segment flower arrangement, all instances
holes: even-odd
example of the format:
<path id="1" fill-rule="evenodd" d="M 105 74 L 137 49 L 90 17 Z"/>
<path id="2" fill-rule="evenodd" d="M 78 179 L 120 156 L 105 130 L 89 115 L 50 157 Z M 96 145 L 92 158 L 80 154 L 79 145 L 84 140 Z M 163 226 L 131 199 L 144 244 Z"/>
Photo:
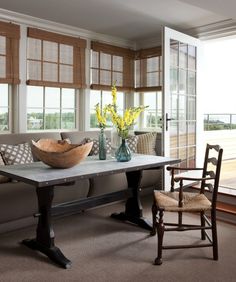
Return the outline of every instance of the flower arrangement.
<path id="1" fill-rule="evenodd" d="M 95 110 L 98 123 L 99 127 L 101 130 L 99 137 L 99 159 L 106 159 L 106 155 L 104 131 L 107 125 L 107 118 L 108 114 L 110 114 L 112 122 L 116 126 L 118 136 L 123 140 L 120 146 L 117 150 L 115 154 L 117 161 L 124 162 L 131 160 L 131 152 L 129 148 L 126 143 L 126 139 L 128 138 L 130 128 L 135 124 L 136 119 L 139 117 L 140 113 L 144 111 L 148 106 L 131 107 L 125 110 L 124 114 L 120 115 L 117 110 L 117 92 L 116 85 L 113 83 L 111 92 L 112 96 L 112 103 L 102 108 L 99 103 L 95 105 Z"/>
<path id="2" fill-rule="evenodd" d="M 117 129 L 118 135 L 119 136 L 123 139 L 129 138 L 128 137 L 129 131 L 133 125 L 134 125 L 137 118 L 139 117 L 140 113 L 144 111 L 148 106 L 131 107 L 131 108 L 126 109 L 124 114 L 122 117 L 117 111 L 117 90 L 115 84 L 113 84 L 112 89 L 112 104 L 106 106 L 106 113 L 109 112 L 111 116 L 113 124 L 114 124 Z"/>

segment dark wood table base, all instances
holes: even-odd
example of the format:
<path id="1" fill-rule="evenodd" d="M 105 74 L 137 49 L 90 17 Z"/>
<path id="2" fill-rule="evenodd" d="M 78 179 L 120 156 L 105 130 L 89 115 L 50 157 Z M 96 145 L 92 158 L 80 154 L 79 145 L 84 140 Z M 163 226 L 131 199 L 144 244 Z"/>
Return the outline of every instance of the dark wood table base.
<path id="1" fill-rule="evenodd" d="M 49 248 L 46 246 L 36 241 L 36 239 L 26 239 L 21 242 L 21 243 L 26 246 L 30 248 L 30 249 L 37 250 L 44 254 L 55 263 L 60 266 L 66 269 L 70 268 L 72 264 L 71 261 L 66 258 L 58 247 L 54 246 Z"/>
<path id="2" fill-rule="evenodd" d="M 111 216 L 112 218 L 117 219 L 123 221 L 127 221 L 139 226 L 140 227 L 150 231 L 151 229 L 152 231 L 152 225 L 147 219 L 143 217 L 142 208 L 142 207 L 139 194 L 140 190 L 140 184 L 142 176 L 142 170 L 138 170 L 136 171 L 126 172 L 126 175 L 129 189 L 133 190 L 132 191 L 131 195 L 127 200 L 125 207 L 125 211 L 120 213 L 113 213 Z"/>
<path id="3" fill-rule="evenodd" d="M 150 221 L 149 223 L 149 220 L 143 217 L 135 217 L 131 215 L 127 215 L 125 212 L 121 212 L 119 213 L 115 213 L 111 214 L 111 217 L 118 220 L 123 221 L 127 221 L 140 227 L 149 231 L 153 230 L 152 229 L 152 225 Z"/>
<path id="4" fill-rule="evenodd" d="M 59 248 L 55 246 L 54 239 L 54 234 L 53 229 L 51 223 L 51 208 L 52 202 L 54 195 L 54 188 L 55 187 L 51 186 L 46 189 L 44 188 L 37 188 L 36 190 L 38 198 L 39 213 L 36 215 L 38 218 L 38 224 L 36 234 L 36 239 L 26 239 L 22 241 L 22 244 L 30 248 L 30 249 L 37 250 L 46 255 L 52 261 L 58 265 L 66 269 L 71 267 L 71 261 L 66 258 Z"/>

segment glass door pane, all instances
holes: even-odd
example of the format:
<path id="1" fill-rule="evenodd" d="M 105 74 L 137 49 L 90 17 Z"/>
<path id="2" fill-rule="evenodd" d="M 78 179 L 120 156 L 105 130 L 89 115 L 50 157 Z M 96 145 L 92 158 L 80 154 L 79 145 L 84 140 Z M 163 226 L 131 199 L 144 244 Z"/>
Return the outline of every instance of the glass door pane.
<path id="1" fill-rule="evenodd" d="M 197 85 L 197 49 L 200 44 L 199 40 L 189 36 L 167 28 L 164 28 L 164 79 L 163 110 L 164 124 L 163 128 L 164 142 L 164 156 L 176 157 L 181 159 L 180 167 L 196 167 L 197 138 Z M 168 178 L 166 174 L 166 182 Z"/>

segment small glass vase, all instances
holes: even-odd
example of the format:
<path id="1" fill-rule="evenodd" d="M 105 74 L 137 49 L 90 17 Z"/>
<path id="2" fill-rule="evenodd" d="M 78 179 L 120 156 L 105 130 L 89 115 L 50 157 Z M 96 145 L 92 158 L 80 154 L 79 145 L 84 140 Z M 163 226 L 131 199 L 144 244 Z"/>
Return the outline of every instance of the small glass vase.
<path id="1" fill-rule="evenodd" d="M 121 139 L 118 134 L 116 126 L 115 128 L 114 126 L 111 130 L 111 156 L 114 157 L 115 157 L 115 155 L 117 151 L 121 144 Z"/>
<path id="2" fill-rule="evenodd" d="M 98 138 L 99 144 L 99 160 L 106 160 L 106 140 L 104 132 L 104 130 L 102 127 L 99 134 L 99 140 Z"/>
<path id="3" fill-rule="evenodd" d="M 127 144 L 126 143 L 126 139 L 122 139 L 122 142 L 116 153 L 116 158 L 118 162 L 127 162 L 131 160 L 131 152 Z"/>

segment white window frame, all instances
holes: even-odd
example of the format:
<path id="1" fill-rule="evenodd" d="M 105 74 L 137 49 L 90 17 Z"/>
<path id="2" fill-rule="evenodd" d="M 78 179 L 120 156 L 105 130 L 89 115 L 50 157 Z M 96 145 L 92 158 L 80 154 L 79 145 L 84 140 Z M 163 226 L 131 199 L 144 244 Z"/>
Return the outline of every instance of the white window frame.
<path id="1" fill-rule="evenodd" d="M 62 102 L 62 89 L 66 89 L 67 88 L 56 87 L 52 87 L 60 89 L 60 108 L 56 108 L 55 109 L 59 109 L 60 113 L 60 128 L 56 129 L 45 129 L 45 111 L 48 109 L 54 109 L 54 108 L 46 108 L 45 105 L 45 99 L 46 93 L 45 88 L 47 88 L 47 86 L 40 86 L 38 87 L 43 88 L 43 107 L 39 107 L 39 109 L 42 109 L 43 111 L 43 129 L 39 129 L 33 130 L 28 129 L 28 119 L 27 121 L 26 128 L 27 132 L 46 132 L 48 131 L 53 132 L 70 131 L 74 131 L 78 130 L 78 124 L 79 110 L 78 103 L 79 97 L 78 99 L 79 91 L 76 89 L 74 89 L 75 93 L 75 108 L 73 108 L 75 112 L 75 128 L 71 129 L 69 129 L 61 128 L 62 118 L 62 112 L 64 109 L 68 109 L 69 108 L 63 108 L 61 104 Z M 28 115 L 28 109 L 38 109 L 35 107 L 33 107 L 31 108 L 26 105 L 26 115 Z M 27 86 L 27 95 L 29 95 L 28 88 Z M 73 109 L 71 108 L 69 109 L 71 110 Z"/>
<path id="2" fill-rule="evenodd" d="M 12 111 L 13 113 L 12 108 L 12 87 L 9 83 L 8 85 L 8 107 L 7 105 L 8 111 L 8 128 L 9 130 L 4 131 L 0 131 L 0 134 L 7 134 L 12 132 Z M 6 108 L 5 106 L 3 107 L 0 103 L 0 108 Z M 6 83 L 2 83 L 0 84 L 4 84 Z"/>

